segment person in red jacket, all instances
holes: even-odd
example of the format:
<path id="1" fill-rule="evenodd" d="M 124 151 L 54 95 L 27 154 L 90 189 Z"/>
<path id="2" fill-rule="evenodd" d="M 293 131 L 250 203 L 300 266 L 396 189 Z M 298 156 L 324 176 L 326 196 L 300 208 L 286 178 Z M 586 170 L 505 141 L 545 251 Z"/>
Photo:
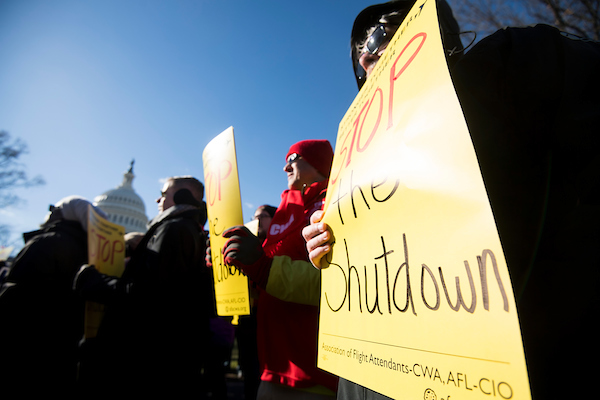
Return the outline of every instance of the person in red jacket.
<path id="1" fill-rule="evenodd" d="M 261 290 L 258 301 L 258 348 L 261 371 L 261 380 L 257 399 L 334 399 L 337 386 L 337 377 L 317 368 L 318 298 L 320 287 L 320 273 L 310 263 L 301 231 L 308 224 L 310 215 L 323 206 L 333 155 L 331 144 L 326 140 L 305 140 L 292 145 L 287 155 L 284 170 L 287 174 L 288 189 L 283 192 L 281 203 L 274 215 L 265 242 L 253 235 L 244 226 L 235 226 L 224 232 L 223 236 L 229 239 L 223 249 L 226 263 L 242 270 Z"/>

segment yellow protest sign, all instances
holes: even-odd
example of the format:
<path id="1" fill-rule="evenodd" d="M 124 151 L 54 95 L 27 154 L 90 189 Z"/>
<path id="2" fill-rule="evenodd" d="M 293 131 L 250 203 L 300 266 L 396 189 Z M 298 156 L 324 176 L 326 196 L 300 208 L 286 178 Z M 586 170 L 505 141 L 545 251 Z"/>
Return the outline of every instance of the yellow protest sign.
<path id="1" fill-rule="evenodd" d="M 14 246 L 10 246 L 6 247 L 1 247 L 0 250 L 0 261 L 5 261 L 8 259 L 14 248 Z"/>
<path id="2" fill-rule="evenodd" d="M 255 219 L 245 224 L 246 228 L 248 228 L 250 232 L 254 234 L 256 236 L 258 236 L 259 220 L 257 219 Z"/>
<path id="3" fill-rule="evenodd" d="M 323 219 L 333 229 L 334 245 L 322 275 L 318 367 L 396 399 L 449 398 L 473 399 L 477 398 L 528 399 L 530 394 L 517 312 L 509 274 L 493 216 L 469 134 L 447 67 L 438 26 L 435 0 L 420 0 L 415 5 L 397 32 L 363 88 L 340 123 Z"/>
<path id="4" fill-rule="evenodd" d="M 88 264 L 93 265 L 100 272 L 107 275 L 119 277 L 122 275 L 125 265 L 125 242 L 124 238 L 125 232 L 124 227 L 113 223 L 107 220 L 94 211 L 93 207 L 88 206 Z M 85 327 L 84 333 L 86 338 L 91 338 L 95 337 L 102 318 L 104 314 L 104 305 L 93 302 L 86 302 Z"/>
<path id="5" fill-rule="evenodd" d="M 222 249 L 227 239 L 221 236 L 224 231 L 232 226 L 243 225 L 243 217 L 241 203 L 233 127 L 230 127 L 212 140 L 205 148 L 203 154 L 203 160 L 211 251 L 217 310 L 217 314 L 221 316 L 248 315 L 250 312 L 248 286 L 248 278 L 234 267 L 225 264 L 222 255 Z"/>

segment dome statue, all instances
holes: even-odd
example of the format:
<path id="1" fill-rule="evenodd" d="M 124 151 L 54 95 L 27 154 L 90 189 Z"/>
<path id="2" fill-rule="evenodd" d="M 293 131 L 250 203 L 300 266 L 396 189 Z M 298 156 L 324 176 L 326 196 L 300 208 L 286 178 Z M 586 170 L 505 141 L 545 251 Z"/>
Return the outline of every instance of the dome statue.
<path id="1" fill-rule="evenodd" d="M 120 225 L 124 227 L 126 233 L 133 232 L 146 232 L 148 219 L 145 212 L 145 206 L 143 201 L 139 195 L 135 192 L 132 186 L 132 182 L 134 177 L 133 170 L 134 160 L 132 160 L 128 171 L 124 175 L 122 183 L 114 189 L 109 190 L 94 198 L 94 204 L 109 215 L 109 221 Z"/>

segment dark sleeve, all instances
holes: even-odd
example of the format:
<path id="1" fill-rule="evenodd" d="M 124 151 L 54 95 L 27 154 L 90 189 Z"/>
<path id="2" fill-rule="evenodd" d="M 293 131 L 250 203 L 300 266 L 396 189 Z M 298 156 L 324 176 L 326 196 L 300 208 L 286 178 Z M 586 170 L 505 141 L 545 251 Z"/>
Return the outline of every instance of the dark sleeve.
<path id="1" fill-rule="evenodd" d="M 168 280 L 179 276 L 195 266 L 198 261 L 198 252 L 197 245 L 201 240 L 198 230 L 194 225 L 193 221 L 182 219 L 174 219 L 166 222 L 158 228 L 152 239 L 148 242 L 147 249 L 146 263 L 148 268 L 156 273 L 159 280 Z"/>
<path id="2" fill-rule="evenodd" d="M 600 194 L 599 178 L 600 116 L 600 43 L 573 39 L 565 36 L 555 28 L 545 25 L 535 27 L 502 29 L 481 41 L 460 60 L 452 71 L 452 76 L 476 152 L 513 278 L 518 293 L 525 284 L 529 267 L 544 229 L 557 229 L 551 225 L 569 210 L 585 202 L 597 202 Z"/>
<path id="3" fill-rule="evenodd" d="M 483 40 L 464 56 L 451 72 L 476 152 L 500 236 L 514 289 L 533 398 L 573 398 L 585 396 L 584 390 L 569 383 L 578 380 L 578 371 L 566 369 L 559 380 L 548 381 L 556 365 L 569 365 L 574 354 L 587 354 L 596 334 L 589 326 L 589 321 L 600 319 L 600 259 L 596 251 L 600 242 L 600 132 L 600 43 L 568 37 L 551 27 L 540 25 L 533 27 L 504 29 Z M 589 357 L 577 364 L 581 371 L 594 368 L 594 357 Z"/>
<path id="4" fill-rule="evenodd" d="M 17 256 L 8 278 L 10 281 L 38 285 L 43 287 L 54 286 L 59 290 L 69 291 L 74 278 L 79 269 L 87 260 L 87 250 L 85 243 L 57 233 L 41 235 L 30 240 Z"/>
<path id="5" fill-rule="evenodd" d="M 187 309 L 194 313 L 205 315 L 213 315 L 215 310 L 212 271 L 205 266 L 205 249 L 206 241 L 201 230 L 195 221 L 183 218 L 168 221 L 158 228 L 152 240 L 148 242 L 146 251 L 145 266 L 155 273 L 145 273 L 144 277 L 149 280 L 141 282 L 144 286 L 139 285 L 140 294 L 151 301 L 156 301 L 166 310 L 170 308 L 170 314 L 176 309 L 181 313 L 185 313 Z"/>

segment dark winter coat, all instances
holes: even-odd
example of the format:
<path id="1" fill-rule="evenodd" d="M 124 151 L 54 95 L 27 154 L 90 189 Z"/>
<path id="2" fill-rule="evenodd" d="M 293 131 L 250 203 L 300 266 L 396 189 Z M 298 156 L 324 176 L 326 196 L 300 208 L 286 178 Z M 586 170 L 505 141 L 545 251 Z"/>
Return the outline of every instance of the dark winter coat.
<path id="1" fill-rule="evenodd" d="M 92 377 L 96 387 L 101 382 L 112 382 L 133 393 L 152 392 L 156 388 L 164 389 L 168 387 L 183 389 L 193 384 L 201 368 L 209 332 L 208 320 L 214 310 L 214 296 L 212 290 L 212 278 L 204 263 L 206 241 L 202 227 L 207 218 L 201 209 L 186 205 L 176 205 L 163 212 L 152 222 L 148 231 L 134 252 L 121 278 L 117 280 L 104 276 L 92 270 L 78 278 L 77 288 L 89 299 L 106 303 L 106 312 L 96 338 L 88 344 L 84 366 L 85 379 Z"/>
<path id="2" fill-rule="evenodd" d="M 77 347 L 83 332 L 84 303 L 71 289 L 74 276 L 82 265 L 87 262 L 87 235 L 78 222 L 60 220 L 38 231 L 23 234 L 26 243 L 15 259 L 0 296 L 0 341 L 3 350 L 0 358 L 1 374 L 0 379 L 8 385 L 28 391 L 43 390 L 47 393 L 63 393 L 74 388 L 77 363 Z"/>
<path id="3" fill-rule="evenodd" d="M 505 254 L 515 294 L 533 398 L 575 398 L 586 395 L 585 385 L 574 385 L 582 370 L 592 370 L 598 352 L 597 335 L 589 328 L 589 322 L 599 318 L 600 258 L 597 253 L 600 243 L 600 77 L 600 43 L 570 37 L 547 25 L 504 29 L 481 41 L 455 67 L 452 75 L 475 148 Z M 558 376 L 556 366 L 569 366 L 575 354 L 588 354 L 575 368 L 563 368 Z"/>

